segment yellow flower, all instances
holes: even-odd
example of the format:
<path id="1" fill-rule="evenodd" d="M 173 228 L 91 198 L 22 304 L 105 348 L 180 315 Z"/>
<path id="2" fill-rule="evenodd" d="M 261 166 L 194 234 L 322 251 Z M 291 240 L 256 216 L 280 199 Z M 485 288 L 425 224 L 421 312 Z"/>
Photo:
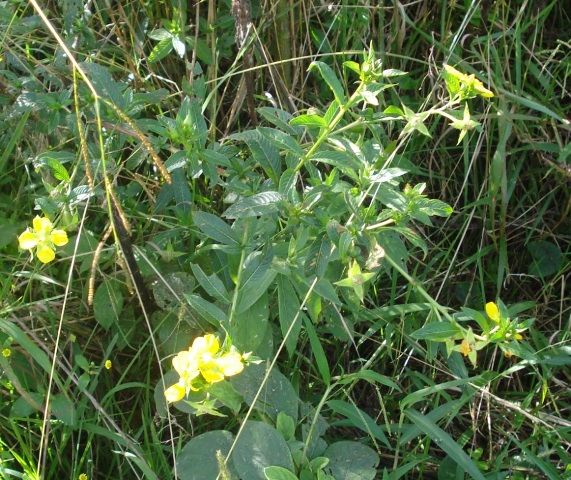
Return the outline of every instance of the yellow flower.
<path id="1" fill-rule="evenodd" d="M 179 381 L 164 391 L 168 403 L 180 401 L 190 390 L 199 391 L 201 382 L 212 383 L 220 382 L 226 377 L 235 375 L 241 372 L 244 368 L 242 355 L 234 351 L 226 352 L 220 352 L 220 345 L 216 336 L 209 334 L 202 337 L 197 337 L 189 349 L 178 353 L 173 359 L 173 367 L 179 375 Z"/>
<path id="2" fill-rule="evenodd" d="M 25 250 L 30 250 L 37 249 L 36 254 L 39 260 L 43 263 L 48 263 L 55 259 L 55 246 L 62 246 L 68 243 L 68 238 L 65 231 L 53 228 L 52 222 L 48 218 L 36 216 L 33 221 L 33 229 L 29 228 L 19 236 L 19 247 Z"/>
<path id="3" fill-rule="evenodd" d="M 461 344 L 460 351 L 464 356 L 468 356 L 472 349 L 470 342 L 466 337 L 462 342 Z"/>
<path id="4" fill-rule="evenodd" d="M 78 480 L 88 480 L 88 476 L 84 473 L 83 473 L 79 475 Z"/>
<path id="5" fill-rule="evenodd" d="M 168 403 L 173 403 L 179 401 L 184 398 L 186 394 L 186 390 L 185 386 L 180 384 L 180 382 L 173 385 L 168 388 L 164 391 L 165 398 Z"/>
<path id="6" fill-rule="evenodd" d="M 112 368 L 112 364 L 111 360 L 106 360 L 104 365 L 107 370 L 110 370 Z"/>
<path id="7" fill-rule="evenodd" d="M 447 74 L 457 79 L 460 83 L 460 91 L 458 93 L 462 99 L 471 98 L 477 95 L 479 95 L 485 98 L 491 98 L 495 95 L 491 91 L 484 87 L 483 83 L 480 80 L 476 79 L 474 74 L 468 75 L 462 73 L 450 65 L 444 64 L 444 69 Z"/>
<path id="8" fill-rule="evenodd" d="M 11 350 L 9 348 L 5 348 L 4 350 L 3 348 L 2 355 L 6 358 L 8 358 L 11 354 Z"/>
<path id="9" fill-rule="evenodd" d="M 500 313 L 497 305 L 493 302 L 488 302 L 485 306 L 485 310 L 489 318 L 493 321 L 497 323 L 500 321 Z"/>

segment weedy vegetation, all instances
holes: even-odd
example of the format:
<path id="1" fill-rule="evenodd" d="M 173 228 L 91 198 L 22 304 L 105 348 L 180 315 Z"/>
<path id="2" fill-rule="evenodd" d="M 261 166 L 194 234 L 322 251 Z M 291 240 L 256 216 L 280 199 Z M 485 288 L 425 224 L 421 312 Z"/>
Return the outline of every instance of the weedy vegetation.
<path id="1" fill-rule="evenodd" d="M 249 1 L 49 2 L 11 0 L 0 3 L 0 478 L 240 480 L 571 479 L 571 228 L 570 18 L 564 2 L 469 1 L 371 2 Z"/>

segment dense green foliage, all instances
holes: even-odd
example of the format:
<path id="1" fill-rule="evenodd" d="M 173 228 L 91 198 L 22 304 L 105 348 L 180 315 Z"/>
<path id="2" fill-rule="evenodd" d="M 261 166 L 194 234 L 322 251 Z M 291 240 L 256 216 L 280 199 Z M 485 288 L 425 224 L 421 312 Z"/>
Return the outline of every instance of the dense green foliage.
<path id="1" fill-rule="evenodd" d="M 570 13 L 556 0 L 539 5 L 517 2 L 287 2 L 215 2 L 58 2 L 41 5 L 16 0 L 0 3 L 0 227 L 0 478 L 94 478 L 317 480 L 456 478 L 571 478 L 571 295 L 570 94 L 571 46 L 566 39 Z"/>

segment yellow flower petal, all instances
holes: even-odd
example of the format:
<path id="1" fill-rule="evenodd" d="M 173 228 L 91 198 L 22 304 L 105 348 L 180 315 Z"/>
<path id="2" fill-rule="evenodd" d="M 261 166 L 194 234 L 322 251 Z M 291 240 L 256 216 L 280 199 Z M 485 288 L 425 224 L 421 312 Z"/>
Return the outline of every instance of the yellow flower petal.
<path id="1" fill-rule="evenodd" d="M 215 355 L 219 349 L 219 342 L 216 336 L 212 334 L 208 334 L 202 337 L 197 337 L 193 342 L 191 349 L 191 351 L 195 352 L 198 357 L 205 356 L 203 355 L 211 356 Z"/>
<path id="2" fill-rule="evenodd" d="M 211 383 L 221 382 L 224 378 L 224 374 L 221 369 L 216 360 L 212 360 L 201 364 L 200 371 L 202 375 L 206 382 Z"/>
<path id="3" fill-rule="evenodd" d="M 45 264 L 50 262 L 54 260 L 55 258 L 55 251 L 51 248 L 46 245 L 40 245 L 38 248 L 37 252 L 37 256 L 40 261 Z"/>
<path id="4" fill-rule="evenodd" d="M 485 306 L 485 310 L 488 316 L 491 320 L 495 322 L 499 322 L 500 320 L 500 313 L 497 305 L 493 302 L 488 302 Z"/>
<path id="5" fill-rule="evenodd" d="M 444 68 L 446 72 L 456 78 L 460 81 L 464 83 L 468 81 L 469 77 L 448 64 L 444 64 Z"/>
<path id="6" fill-rule="evenodd" d="M 464 338 L 461 344 L 460 351 L 464 356 L 468 356 L 469 354 L 472 350 L 472 348 L 468 339 Z"/>
<path id="7" fill-rule="evenodd" d="M 196 372 L 195 377 L 198 373 L 198 360 L 196 356 L 193 352 L 189 351 L 182 351 L 174 357 L 172 362 L 174 369 L 178 372 L 180 376 L 191 377 L 194 372 Z"/>
<path id="8" fill-rule="evenodd" d="M 68 239 L 67 234 L 66 232 L 62 230 L 56 229 L 57 230 L 53 230 L 49 236 L 49 240 L 55 244 L 57 246 L 62 246 L 67 244 L 68 243 Z"/>
<path id="9" fill-rule="evenodd" d="M 184 398 L 186 392 L 184 387 L 178 384 L 175 384 L 165 390 L 164 393 L 167 403 L 173 403 L 179 401 Z"/>
<path id="10" fill-rule="evenodd" d="M 28 230 L 28 231 L 22 233 L 19 237 L 19 247 L 25 250 L 29 250 L 35 248 L 38 244 L 38 239 L 36 235 Z"/>
<path id="11" fill-rule="evenodd" d="M 226 377 L 231 376 L 237 375 L 244 369 L 244 365 L 242 362 L 242 358 L 240 354 L 236 352 L 230 352 L 215 360 L 218 366 L 222 372 Z"/>
<path id="12" fill-rule="evenodd" d="M 48 218 L 44 217 L 40 218 L 41 217 L 37 216 L 33 219 L 33 227 L 36 232 L 37 233 L 41 235 L 47 235 L 52 229 L 52 223 Z"/>

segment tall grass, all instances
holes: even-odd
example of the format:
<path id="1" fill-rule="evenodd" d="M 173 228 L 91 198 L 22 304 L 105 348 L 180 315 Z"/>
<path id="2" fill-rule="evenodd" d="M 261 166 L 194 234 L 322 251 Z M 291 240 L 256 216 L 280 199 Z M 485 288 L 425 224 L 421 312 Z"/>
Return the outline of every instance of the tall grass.
<path id="1" fill-rule="evenodd" d="M 481 125 L 457 144 L 458 132 L 435 116 L 425 123 L 430 135 L 399 136 L 400 128 L 372 116 L 366 126 L 349 124 L 346 138 L 364 140 L 371 133 L 393 166 L 409 170 L 408 183 L 426 182 L 428 196 L 448 202 L 455 210 L 449 218 L 434 218 L 432 227 L 415 219 L 411 225 L 428 247 L 426 253 L 411 247 L 405 272 L 398 272 L 398 262 L 368 285 L 362 303 L 344 292 L 342 301 L 359 307 L 337 311 L 324 296 L 278 284 L 269 305 L 269 346 L 253 353 L 276 363 L 304 406 L 291 441 L 301 440 L 306 450 L 314 447 L 305 435 L 329 425 L 321 441 L 359 440 L 379 455 L 375 478 L 489 478 L 565 478 L 571 474 L 569 405 L 570 303 L 570 90 L 571 51 L 566 31 L 570 16 L 563 2 L 348 2 L 255 2 L 252 6 L 252 36 L 241 49 L 235 45 L 231 2 L 90 2 L 87 11 L 73 1 L 41 7 L 57 39 L 32 3 L 14 2 L 1 5 L 0 148 L 1 301 L 0 306 L 0 477 L 7 478 L 191 478 L 177 462 L 189 441 L 206 432 L 225 430 L 237 434 L 248 407 L 224 406 L 227 417 L 199 416 L 165 408 L 162 379 L 173 355 L 212 327 L 184 295 L 199 291 L 196 266 L 233 286 L 242 261 L 203 250 L 210 248 L 192 213 L 199 210 L 219 217 L 240 194 L 247 196 L 270 176 L 251 160 L 250 132 L 245 75 L 251 73 L 257 107 L 279 106 L 295 115 L 325 111 L 335 98 L 325 78 L 307 70 L 312 61 L 322 61 L 342 80 L 344 92 L 353 92 L 355 77 L 342 62 L 361 61 L 362 51 L 372 46 L 385 67 L 405 71 L 380 98 L 379 110 L 402 103 L 416 112 L 424 112 L 447 96 L 441 70 L 444 62 L 480 79 L 496 94 L 494 100 L 470 99 L 470 110 Z M 499 298 L 524 320 L 535 318 L 515 356 L 491 346 L 478 352 L 476 366 L 457 352 L 449 356 L 443 343 L 419 339 L 414 333 L 467 307 L 482 312 L 486 303 Z M 17 238 L 36 214 L 51 213 L 66 227 L 71 240 L 52 264 L 44 266 L 19 249 Z M 157 307 L 155 313 L 141 307 L 141 286 L 131 274 L 118 233 L 106 235 L 115 207 L 130 223 L 134 257 Z M 161 161 L 206 144 L 214 156 L 235 159 L 206 174 L 190 159 L 184 175 L 171 159 L 172 187 L 165 182 L 152 153 Z M 274 313 L 285 313 L 284 292 L 300 300 L 292 307 L 307 320 L 293 350 L 275 354 L 283 333 Z M 295 228 L 273 231 L 269 223 L 252 238 L 275 242 L 304 237 Z M 317 188 L 334 168 L 308 165 L 298 184 Z M 259 109 L 257 119 L 263 127 L 276 123 L 289 133 L 293 127 L 268 109 Z M 58 42 L 65 43 L 93 83 L 96 94 L 89 90 Z M 252 419 L 274 425 L 276 419 L 253 406 Z M 314 132 L 309 128 L 299 141 L 302 149 L 312 144 Z M 253 70 L 244 72 L 244 55 L 253 57 Z M 70 178 L 67 188 L 61 183 L 62 168 Z M 221 478 L 238 477 L 231 467 Z M 188 107 L 186 96 L 201 101 Z"/>

